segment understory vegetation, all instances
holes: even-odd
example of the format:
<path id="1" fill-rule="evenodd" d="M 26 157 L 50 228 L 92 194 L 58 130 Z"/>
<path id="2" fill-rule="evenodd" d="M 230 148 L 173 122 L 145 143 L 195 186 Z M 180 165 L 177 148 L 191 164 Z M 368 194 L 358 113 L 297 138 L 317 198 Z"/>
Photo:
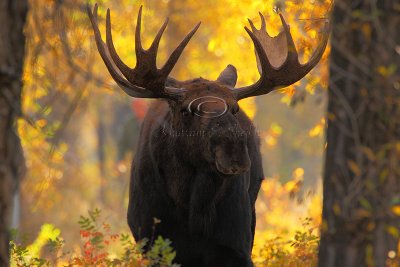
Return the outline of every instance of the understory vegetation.
<path id="1" fill-rule="evenodd" d="M 82 216 L 79 222 L 80 226 L 81 243 L 79 249 L 73 252 L 64 250 L 65 240 L 60 236 L 60 231 L 49 224 L 43 225 L 38 237 L 34 243 L 26 247 L 15 241 L 11 241 L 12 266 L 24 267 L 33 266 L 126 266 L 161 267 L 176 267 L 181 266 L 173 260 L 176 254 L 172 247 L 171 241 L 158 236 L 151 240 L 145 240 L 135 244 L 130 234 L 126 233 L 115 234 L 107 223 L 99 223 L 100 210 L 95 210 L 86 217 Z M 264 245 L 254 253 L 256 266 L 315 266 L 317 261 L 318 236 L 316 234 L 315 227 L 312 226 L 310 218 L 306 218 L 303 223 L 305 228 L 301 231 L 297 231 L 291 239 L 285 239 L 280 236 L 270 239 L 264 240 Z M 151 249 L 147 253 L 141 254 L 145 245 L 150 245 Z"/>
<path id="2" fill-rule="evenodd" d="M 14 237 L 10 244 L 11 250 L 12 266 L 22 267 L 29 266 L 130 266 L 153 267 L 176 267 L 180 264 L 174 261 L 176 255 L 171 241 L 160 236 L 156 236 L 136 244 L 129 232 L 115 232 L 112 227 L 107 221 L 107 215 L 101 213 L 100 209 L 94 209 L 78 219 L 80 243 L 71 245 L 68 240 L 63 238 L 61 231 L 51 224 L 43 224 L 34 242 L 28 245 L 24 244 L 23 233 L 13 232 Z M 319 194 L 303 197 L 297 196 L 302 178 L 298 176 L 301 171 L 297 170 L 292 181 L 282 184 L 276 179 L 269 179 L 264 181 L 257 207 L 259 209 L 258 224 L 253 251 L 253 260 L 257 266 L 281 267 L 290 266 L 316 266 L 319 237 L 318 236 L 320 202 Z M 148 252 L 142 254 L 144 246 L 150 246 Z M 154 229 L 161 222 L 155 218 Z M 302 196 L 307 194 L 301 193 Z"/>

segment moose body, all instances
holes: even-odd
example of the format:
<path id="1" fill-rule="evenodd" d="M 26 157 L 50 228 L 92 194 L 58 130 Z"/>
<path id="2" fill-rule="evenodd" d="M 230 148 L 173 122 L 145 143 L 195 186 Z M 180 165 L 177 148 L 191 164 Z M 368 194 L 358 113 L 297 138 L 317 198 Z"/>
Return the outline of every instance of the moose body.
<path id="1" fill-rule="evenodd" d="M 183 40 L 173 52 L 161 69 L 156 67 L 156 57 L 159 43 L 168 21 L 164 23 L 148 50 L 142 49 L 140 33 L 142 8 L 140 8 L 136 26 L 135 49 L 137 60 L 135 68 L 128 67 L 118 55 L 112 42 L 110 11 L 106 13 L 106 42 L 103 41 L 97 23 L 97 4 L 93 11 L 88 7 L 88 14 L 93 27 L 98 50 L 109 72 L 120 88 L 133 97 L 162 99 L 153 103 L 143 123 L 135 158 L 132 166 L 128 213 L 128 223 L 136 240 L 145 238 L 152 239 L 160 235 L 171 240 L 177 255 L 176 261 L 184 267 L 211 267 L 215 266 L 234 267 L 252 267 L 251 255 L 256 221 L 255 212 L 255 202 L 263 177 L 259 141 L 253 124 L 239 107 L 238 101 L 245 98 L 269 93 L 275 89 L 292 84 L 306 75 L 319 62 L 327 43 L 328 35 L 324 33 L 322 41 L 308 63 L 300 64 L 295 46 L 288 26 L 280 14 L 284 30 L 275 37 L 268 36 L 264 17 L 260 14 L 262 23 L 260 31 L 250 22 L 251 30 L 245 27 L 254 44 L 261 76 L 255 84 L 235 89 L 237 75 L 235 67 L 228 65 L 215 82 L 200 78 L 187 81 L 179 81 L 168 76 L 180 55 L 200 25 L 199 23 Z"/>
<path id="2" fill-rule="evenodd" d="M 214 119 L 198 117 L 188 118 L 186 122 L 180 118 L 174 118 L 174 113 L 166 101 L 158 101 L 152 105 L 144 122 L 138 144 L 137 155 L 132 168 L 128 222 L 136 239 L 158 235 L 169 238 L 177 252 L 177 262 L 187 266 L 231 266 L 225 261 L 229 259 L 235 266 L 251 266 L 250 255 L 255 227 L 255 211 L 254 206 L 263 176 L 259 143 L 252 123 L 242 111 L 235 114 L 228 112 Z M 233 161 L 240 165 L 234 171 L 238 174 L 223 174 L 216 166 L 211 142 L 214 137 L 220 146 L 230 146 L 224 150 L 230 153 L 219 157 L 226 157 L 220 160 Z M 221 96 L 220 86 L 214 86 L 209 92 L 200 91 L 192 93 Z M 153 217 L 160 219 L 161 223 L 156 225 L 156 234 L 153 227 L 154 222 Z M 191 82 L 201 87 L 206 81 Z M 187 97 L 192 100 L 193 95 Z M 245 172 L 239 168 L 246 168 Z"/>

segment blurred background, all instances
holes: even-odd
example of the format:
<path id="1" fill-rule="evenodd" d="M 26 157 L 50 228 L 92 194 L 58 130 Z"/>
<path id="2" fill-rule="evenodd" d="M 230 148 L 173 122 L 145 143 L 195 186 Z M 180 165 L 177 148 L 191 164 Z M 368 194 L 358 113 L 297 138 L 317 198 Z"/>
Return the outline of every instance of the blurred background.
<path id="1" fill-rule="evenodd" d="M 24 237 L 22 241 L 28 244 L 34 241 L 42 225 L 48 223 L 60 230 L 68 248 L 79 249 L 80 235 L 77 225 L 80 215 L 96 208 L 100 209 L 107 222 L 118 232 L 129 232 L 126 221 L 129 174 L 142 119 L 151 100 L 133 99 L 124 94 L 111 79 L 96 49 L 92 31 L 86 12 L 86 0 L 30 0 L 26 27 L 26 56 L 23 75 L 23 105 L 24 117 L 18 120 L 18 128 L 25 154 L 27 170 L 14 212 L 13 225 Z M 255 82 L 259 77 L 252 42 L 244 30 L 248 17 L 260 26 L 259 11 L 266 16 L 270 35 L 276 35 L 282 27 L 277 12 L 282 12 L 289 24 L 302 61 L 306 63 L 318 43 L 321 30 L 332 9 L 332 0 L 283 1 L 263 0 L 221 0 L 217 1 L 135 0 L 90 0 L 89 5 L 99 4 L 99 21 L 101 33 L 105 36 L 105 11 L 110 7 L 114 43 L 121 57 L 130 67 L 135 65 L 134 44 L 134 29 L 139 6 L 143 4 L 142 40 L 147 47 L 167 16 L 171 20 L 161 42 L 157 65 L 162 65 L 168 55 L 198 21 L 202 21 L 202 25 L 186 49 L 172 73 L 173 77 L 183 80 L 201 77 L 214 80 L 229 63 L 238 69 L 238 87 Z M 240 105 L 253 120 L 261 139 L 265 179 L 256 205 L 258 213 L 256 247 L 261 246 L 266 239 L 276 236 L 291 236 L 302 227 L 305 219 L 311 218 L 312 225 L 319 226 L 321 219 L 321 179 L 323 162 L 326 101 L 328 77 L 327 57 L 330 51 L 328 47 L 320 63 L 306 78 L 292 86 L 266 96 L 242 100 Z"/>

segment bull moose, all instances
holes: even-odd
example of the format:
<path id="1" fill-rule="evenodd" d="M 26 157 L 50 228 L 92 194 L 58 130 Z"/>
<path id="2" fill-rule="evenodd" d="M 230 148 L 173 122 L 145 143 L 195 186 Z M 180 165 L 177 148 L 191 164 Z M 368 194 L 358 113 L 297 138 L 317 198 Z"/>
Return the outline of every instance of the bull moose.
<path id="1" fill-rule="evenodd" d="M 162 68 L 157 68 L 156 61 L 158 46 L 169 19 L 161 27 L 149 49 L 143 49 L 140 36 L 142 7 L 140 7 L 137 20 L 135 38 L 136 66 L 132 69 L 120 59 L 113 44 L 109 8 L 106 17 L 106 43 L 102 38 L 98 27 L 96 3 L 92 12 L 88 5 L 88 13 L 93 29 L 98 50 L 109 72 L 120 88 L 131 97 L 160 99 L 152 104 L 143 122 L 131 175 L 128 214 L 128 223 L 135 239 L 149 238 L 160 235 L 171 240 L 177 252 L 176 261 L 184 266 L 236 266 L 240 267 L 253 266 L 251 255 L 256 222 L 255 203 L 263 177 L 259 140 L 253 124 L 237 104 L 239 100 L 249 97 L 267 94 L 275 89 L 290 85 L 304 77 L 320 60 L 327 44 L 328 34 L 324 31 L 320 43 L 308 63 L 300 65 L 289 27 L 281 14 L 283 29 L 275 38 L 268 35 L 264 16 L 260 13 L 262 24 L 258 30 L 250 19 L 251 29 L 244 27 L 254 43 L 260 75 L 259 81 L 252 85 L 235 89 L 237 75 L 235 67 L 229 64 L 215 81 L 199 78 L 180 82 L 169 75 L 184 49 L 201 24 L 199 22 L 172 53 Z M 158 218 L 162 222 L 154 228 L 154 218 Z"/>

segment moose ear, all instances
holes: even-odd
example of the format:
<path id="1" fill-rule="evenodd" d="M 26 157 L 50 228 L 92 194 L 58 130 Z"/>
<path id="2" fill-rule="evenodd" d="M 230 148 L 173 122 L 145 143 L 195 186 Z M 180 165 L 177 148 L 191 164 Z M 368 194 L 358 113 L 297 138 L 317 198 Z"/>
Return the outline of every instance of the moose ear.
<path id="1" fill-rule="evenodd" d="M 217 80 L 217 81 L 222 83 L 226 85 L 231 87 L 235 87 L 237 80 L 237 71 L 235 67 L 233 65 L 229 64 L 219 76 Z"/>

